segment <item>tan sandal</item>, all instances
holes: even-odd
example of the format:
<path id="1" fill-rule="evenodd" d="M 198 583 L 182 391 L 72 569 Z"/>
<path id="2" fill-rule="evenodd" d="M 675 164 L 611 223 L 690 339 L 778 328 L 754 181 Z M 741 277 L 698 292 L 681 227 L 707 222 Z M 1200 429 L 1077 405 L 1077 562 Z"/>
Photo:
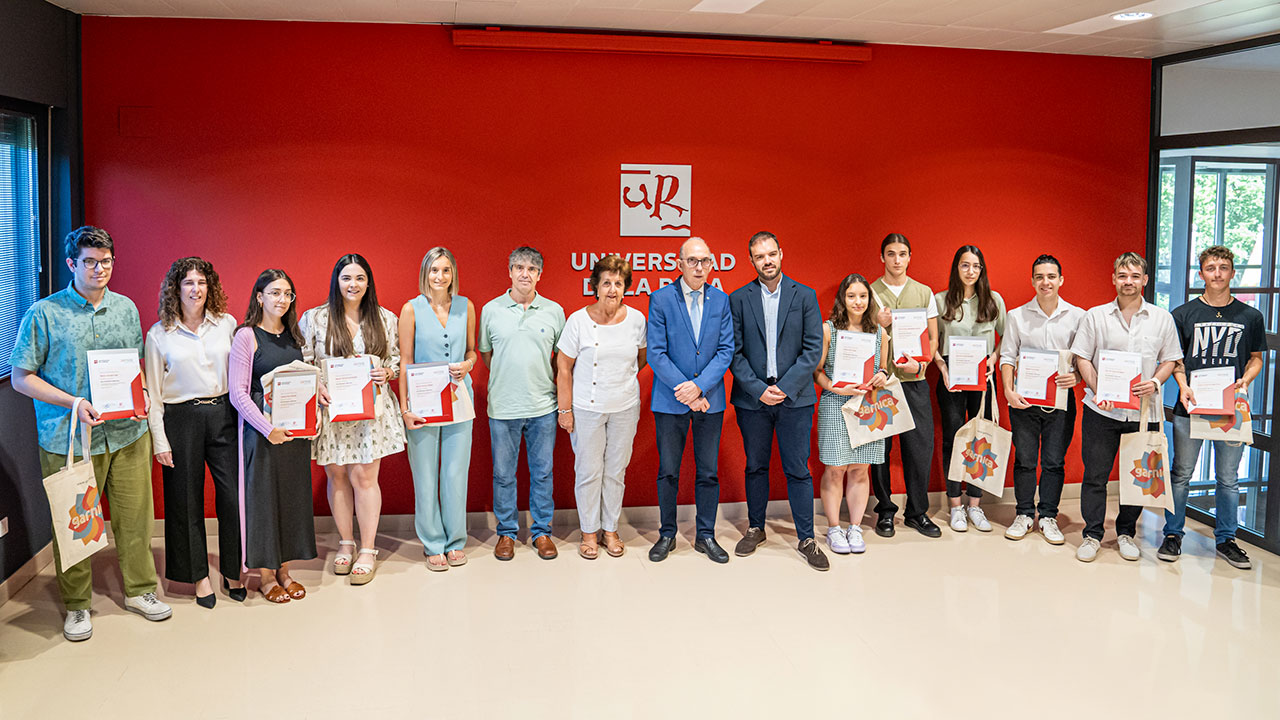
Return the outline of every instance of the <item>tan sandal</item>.
<path id="1" fill-rule="evenodd" d="M 626 552 L 626 546 L 621 540 L 617 532 L 602 531 L 602 536 L 606 551 L 611 557 L 620 557 Z"/>
<path id="2" fill-rule="evenodd" d="M 440 554 L 436 555 L 427 555 L 427 566 L 430 571 L 435 572 L 442 572 L 447 571 L 450 567 L 445 554 Z M 445 562 L 438 563 L 432 562 L 433 558 L 439 558 Z"/>
<path id="3" fill-rule="evenodd" d="M 340 540 L 338 544 L 339 546 L 339 552 L 334 556 L 333 563 L 333 571 L 335 575 L 344 576 L 351 573 L 354 557 L 352 553 L 342 551 L 343 546 L 356 547 L 356 542 L 352 540 Z"/>
<path id="4" fill-rule="evenodd" d="M 578 550 L 579 555 L 585 559 L 592 560 L 597 559 L 599 550 L 596 540 L 595 534 L 584 534 Z M 590 543 L 587 541 L 590 539 Z"/>
<path id="5" fill-rule="evenodd" d="M 363 585 L 369 583 L 373 579 L 375 572 L 374 564 L 378 554 L 378 549 L 370 548 L 360 548 L 357 554 L 364 555 L 372 555 L 375 560 L 367 563 L 357 562 L 352 565 L 352 572 L 350 576 L 350 585 Z"/>

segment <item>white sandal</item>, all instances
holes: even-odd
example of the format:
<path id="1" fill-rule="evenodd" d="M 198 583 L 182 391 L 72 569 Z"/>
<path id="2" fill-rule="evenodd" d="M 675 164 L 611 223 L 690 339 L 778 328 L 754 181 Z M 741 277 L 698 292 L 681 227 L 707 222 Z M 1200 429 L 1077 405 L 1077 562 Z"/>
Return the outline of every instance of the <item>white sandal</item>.
<path id="1" fill-rule="evenodd" d="M 348 552 L 342 552 L 342 547 L 347 546 L 356 547 L 356 542 L 352 540 L 339 540 L 339 552 L 334 556 L 333 563 L 333 570 L 335 575 L 342 576 L 350 574 L 352 570 L 353 554 Z"/>
<path id="2" fill-rule="evenodd" d="M 351 566 L 352 570 L 349 582 L 353 585 L 361 585 L 366 584 L 372 580 L 374 576 L 374 562 L 367 563 L 357 562 Z M 358 553 L 362 555 L 367 554 L 376 557 L 378 554 L 378 549 L 366 548 L 360 548 Z"/>

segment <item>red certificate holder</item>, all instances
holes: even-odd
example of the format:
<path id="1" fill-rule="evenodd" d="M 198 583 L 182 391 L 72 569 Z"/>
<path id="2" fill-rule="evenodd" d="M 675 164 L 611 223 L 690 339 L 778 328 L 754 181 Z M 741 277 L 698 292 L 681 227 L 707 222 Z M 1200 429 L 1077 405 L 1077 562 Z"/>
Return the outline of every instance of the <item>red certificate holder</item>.
<path id="1" fill-rule="evenodd" d="M 917 361 L 921 363 L 927 363 L 931 361 L 932 357 L 929 348 L 930 348 L 927 328 L 921 332 L 920 339 L 920 344 L 923 351 L 921 355 L 909 355 L 902 353 L 898 358 L 898 362 L 908 359 Z"/>
<path id="2" fill-rule="evenodd" d="M 376 415 L 374 380 L 370 379 L 360 391 L 361 399 L 361 406 L 358 411 L 341 414 L 330 414 L 329 422 L 345 422 L 375 419 Z M 330 374 L 334 371 L 330 367 Z M 372 362 L 366 357 L 367 361 Z"/>
<path id="3" fill-rule="evenodd" d="M 844 381 L 833 383 L 832 388 L 853 387 L 865 391 L 870 389 L 870 378 L 874 375 L 875 355 L 867 358 L 863 367 L 862 377 L 865 380 L 861 383 L 856 383 Z"/>
<path id="4" fill-rule="evenodd" d="M 1198 405 L 1189 411 L 1190 415 L 1215 416 L 1234 415 L 1236 411 L 1236 395 L 1237 389 L 1235 384 L 1231 384 L 1223 389 L 1222 409 L 1211 409 L 1203 408 Z"/>
<path id="5" fill-rule="evenodd" d="M 1023 396 L 1023 400 L 1027 403 L 1034 406 L 1055 408 L 1057 405 L 1057 397 L 1059 390 L 1055 382 L 1060 373 L 1056 372 L 1048 376 L 1046 382 L 1045 399 L 1035 399 Z"/>
<path id="6" fill-rule="evenodd" d="M 441 402 L 442 414 L 423 418 L 424 422 L 431 423 L 452 422 L 454 417 L 455 387 L 453 382 L 448 382 L 441 392 Z"/>
<path id="7" fill-rule="evenodd" d="M 1133 386 L 1143 381 L 1140 374 L 1132 378 L 1129 384 L 1130 391 L 1128 400 L 1121 402 L 1113 402 L 1114 407 L 1118 409 L 1140 410 L 1140 400 L 1133 391 Z"/>
<path id="8" fill-rule="evenodd" d="M 102 413 L 98 416 L 103 420 L 143 418 L 147 417 L 143 383 L 144 369 L 143 361 L 139 360 L 140 373 L 133 380 L 130 388 L 133 401 L 133 407 L 110 412 Z"/>
<path id="9" fill-rule="evenodd" d="M 313 396 L 307 403 L 304 416 L 305 420 L 305 427 L 301 429 L 286 430 L 286 435 L 295 438 L 313 438 L 318 436 L 318 396 Z"/>
<path id="10" fill-rule="evenodd" d="M 970 385 L 953 385 L 948 389 L 959 391 L 981 391 L 985 390 L 987 384 L 986 379 L 989 356 L 984 356 L 979 363 L 978 368 L 977 376 L 979 380 L 978 384 Z"/>

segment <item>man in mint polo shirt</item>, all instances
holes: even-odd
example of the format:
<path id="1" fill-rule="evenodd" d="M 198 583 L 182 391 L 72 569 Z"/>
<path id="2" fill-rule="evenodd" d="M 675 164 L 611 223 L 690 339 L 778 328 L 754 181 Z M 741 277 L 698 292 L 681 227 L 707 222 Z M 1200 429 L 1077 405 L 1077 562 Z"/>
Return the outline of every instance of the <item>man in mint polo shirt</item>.
<path id="1" fill-rule="evenodd" d="M 171 616 L 171 608 L 156 597 L 157 579 L 150 543 L 153 520 L 151 443 L 145 417 L 103 421 L 89 401 L 88 350 L 137 348 L 141 357 L 143 339 L 138 312 L 132 301 L 107 289 L 115 264 L 113 240 L 103 229 L 85 226 L 69 233 L 64 242 L 66 257 L 74 278 L 67 288 L 35 303 L 23 317 L 11 357 L 13 388 L 34 399 L 42 475 L 46 477 L 64 468 L 70 428 L 70 410 L 76 398 L 84 398 L 78 408 L 78 420 L 94 427 L 90 452 L 99 490 L 107 500 L 124 584 L 126 609 L 158 622 Z M 54 552 L 59 588 L 67 612 L 63 635 L 72 642 L 91 638 L 91 558 L 63 569 L 56 547 Z M 77 457 L 82 452 L 76 439 Z"/>
<path id="2" fill-rule="evenodd" d="M 509 255 L 510 290 L 487 303 L 482 309 L 478 335 L 478 351 L 489 369 L 488 408 L 493 466 L 493 505 L 499 538 L 494 553 L 500 561 L 513 558 L 518 529 L 516 476 L 521 438 L 525 441 L 530 478 L 529 503 L 533 543 L 541 559 L 554 559 L 558 554 L 550 533 L 554 508 L 552 467 L 557 413 L 554 349 L 567 319 L 561 306 L 535 292 L 544 263 L 542 254 L 532 247 L 520 246 Z"/>

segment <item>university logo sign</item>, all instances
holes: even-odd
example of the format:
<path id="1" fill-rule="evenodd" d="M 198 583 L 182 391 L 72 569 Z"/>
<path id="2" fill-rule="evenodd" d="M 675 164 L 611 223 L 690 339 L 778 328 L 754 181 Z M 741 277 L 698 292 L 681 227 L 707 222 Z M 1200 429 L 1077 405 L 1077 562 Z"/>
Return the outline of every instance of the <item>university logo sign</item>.
<path id="1" fill-rule="evenodd" d="M 973 480 L 984 480 L 992 475 L 998 466 L 997 460 L 992 450 L 992 446 L 987 437 L 977 436 L 962 448 L 962 457 L 964 470 Z"/>
<path id="2" fill-rule="evenodd" d="M 1163 461 L 1163 453 L 1158 451 L 1149 451 L 1144 453 L 1140 460 L 1133 460 L 1134 468 L 1130 471 L 1134 484 L 1141 489 L 1143 494 L 1158 499 L 1165 491 L 1165 469 Z"/>
<path id="3" fill-rule="evenodd" d="M 854 413 L 860 426 L 868 427 L 872 430 L 881 430 L 892 424 L 894 417 L 900 412 L 897 407 L 898 401 L 892 392 L 879 387 L 874 392 L 873 399 L 869 402 L 864 400 L 860 407 Z"/>
<path id="4" fill-rule="evenodd" d="M 620 215 L 620 235 L 624 237 L 691 237 L 691 165 L 665 165 L 621 164 Z"/>
<path id="5" fill-rule="evenodd" d="M 83 493 L 77 494 L 75 505 L 68 510 L 70 518 L 69 527 L 73 532 L 73 539 L 82 541 L 85 546 L 100 539 L 105 529 L 104 515 L 98 500 L 97 488 L 91 486 Z"/>

